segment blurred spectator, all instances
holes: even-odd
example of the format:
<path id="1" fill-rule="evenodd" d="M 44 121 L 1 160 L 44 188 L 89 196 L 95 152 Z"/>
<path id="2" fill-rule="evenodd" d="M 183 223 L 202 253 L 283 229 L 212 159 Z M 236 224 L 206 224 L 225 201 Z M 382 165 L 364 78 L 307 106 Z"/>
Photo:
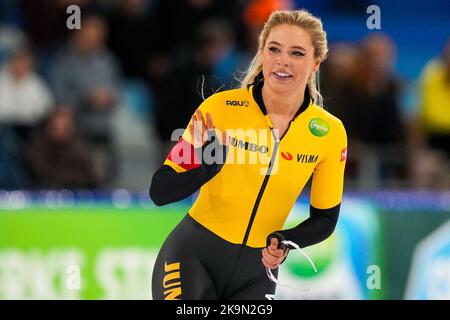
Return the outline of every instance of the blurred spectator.
<path id="1" fill-rule="evenodd" d="M 150 83 L 153 89 L 157 106 L 161 108 L 165 98 L 160 92 L 166 92 L 170 74 L 174 74 L 174 69 L 179 69 L 191 62 L 191 57 L 196 50 L 195 45 L 197 42 L 197 30 L 199 30 L 199 26 L 207 20 L 211 20 L 219 18 L 233 22 L 233 25 L 239 25 L 240 14 L 238 9 L 240 8 L 237 0 L 180 0 L 178 1 L 157 1 L 154 10 L 155 13 L 151 36 L 153 51 L 151 58 L 148 64 Z"/>
<path id="2" fill-rule="evenodd" d="M 0 73 L 0 122 L 12 124 L 23 129 L 34 127 L 48 114 L 53 103 L 53 97 L 46 84 L 34 70 L 34 59 L 31 53 L 25 49 L 20 49 L 12 53 L 5 68 Z"/>
<path id="3" fill-rule="evenodd" d="M 155 10 L 157 19 L 153 42 L 156 47 L 148 65 L 149 69 L 149 79 L 152 90 L 156 117 L 157 131 L 162 142 L 169 142 L 173 129 L 185 127 L 193 111 L 202 101 L 202 88 L 206 98 L 214 89 L 218 89 L 236 70 L 228 69 L 239 59 L 234 50 L 235 46 L 234 39 L 243 32 L 236 31 L 235 26 L 242 26 L 240 9 L 243 5 L 237 0 L 182 0 L 180 1 L 158 1 Z M 214 30 L 203 30 L 203 39 L 199 39 L 199 31 L 213 26 Z M 213 76 L 215 66 L 219 75 Z M 166 151 L 164 147 L 161 156 L 166 156 Z M 211 23 L 211 21 L 226 21 L 223 23 Z"/>
<path id="4" fill-rule="evenodd" d="M 182 0 L 178 1 L 159 1 L 156 9 L 158 14 L 158 35 L 157 42 L 161 52 L 172 52 L 177 59 L 182 62 L 189 58 L 182 49 L 195 50 L 192 46 L 195 42 L 196 38 L 196 31 L 204 21 L 212 19 L 223 18 L 229 21 L 235 21 L 239 16 L 237 0 Z"/>
<path id="5" fill-rule="evenodd" d="M 26 49 L 18 49 L 11 54 L 5 67 L 0 73 L 0 154 L 1 162 L 0 184 L 1 188 L 16 189 L 25 187 L 29 181 L 23 163 L 26 146 L 30 135 L 33 131 L 50 111 L 53 103 L 53 98 L 46 84 L 33 69 L 34 59 L 31 53 Z"/>
<path id="6" fill-rule="evenodd" d="M 8 57 L 6 63 L 0 71 L 0 189 L 19 189 L 25 187 L 29 181 L 23 164 L 24 152 L 29 135 L 33 130 L 49 112 L 53 103 L 53 98 L 46 84 L 34 70 L 34 58 L 30 51 L 22 47 L 26 41 L 25 37 L 13 37 L 7 46 Z"/>
<path id="7" fill-rule="evenodd" d="M 97 0 L 48 0 L 42 1 L 16 0 L 19 5 L 22 18 L 21 26 L 30 38 L 30 42 L 35 50 L 35 52 L 38 62 L 37 69 L 45 78 L 49 78 L 49 73 L 53 63 L 54 54 L 74 31 L 67 27 L 67 19 L 72 16 L 73 11 L 67 12 L 68 7 L 74 5 L 79 7 L 81 15 L 80 17 L 81 25 L 83 25 L 84 17 L 94 13 L 101 13 L 103 12 L 101 3 Z"/>
<path id="8" fill-rule="evenodd" d="M 51 76 L 52 84 L 58 99 L 62 103 L 69 106 L 73 110 L 76 122 L 80 129 L 81 134 L 97 147 L 98 158 L 108 169 L 108 179 L 112 178 L 116 168 L 114 151 L 112 144 L 111 119 L 119 98 L 119 69 L 114 56 L 104 47 L 107 34 L 107 29 L 103 19 L 98 16 L 91 15 L 83 17 L 83 27 L 75 33 L 68 46 L 59 54 L 55 60 Z"/>
<path id="9" fill-rule="evenodd" d="M 355 45 L 348 43 L 335 43 L 330 45 L 329 56 L 322 64 L 320 72 L 320 86 L 324 102 L 324 108 L 340 119 L 344 124 L 348 133 L 355 132 L 355 120 L 352 121 L 354 111 L 348 101 L 347 91 L 350 86 L 357 67 L 357 57 L 359 52 Z M 353 152 L 350 152 L 347 159 L 346 169 L 345 173 L 346 177 L 353 179 L 357 177 L 357 164 L 358 160 Z"/>
<path id="10" fill-rule="evenodd" d="M 380 178 L 389 183 L 389 179 L 403 178 L 406 172 L 404 143 L 405 139 L 405 127 L 400 115 L 399 98 L 402 88 L 402 84 L 393 69 L 395 54 L 395 45 L 387 35 L 381 34 L 372 34 L 363 40 L 360 53 L 357 57 L 356 64 L 356 69 L 349 86 L 345 91 L 349 110 L 344 120 L 346 124 L 349 137 L 349 150 L 354 153 L 359 161 L 359 174 L 363 181 L 374 181 L 373 186 L 379 186 Z"/>
<path id="11" fill-rule="evenodd" d="M 34 135 L 27 152 L 27 165 L 34 181 L 36 187 L 41 188 L 71 189 L 88 188 L 94 188 L 99 186 L 101 173 L 96 167 L 92 154 L 87 145 L 77 133 L 70 109 L 62 107 L 58 107 L 48 119 L 41 129 Z"/>
<path id="12" fill-rule="evenodd" d="M 421 98 L 419 119 L 421 130 L 429 147 L 442 151 L 450 160 L 450 37 L 445 46 L 441 56 L 433 59 L 426 65 L 421 77 L 421 86 L 420 90 Z"/>
<path id="13" fill-rule="evenodd" d="M 170 140 L 173 130 L 180 128 L 185 128 L 192 114 L 202 101 L 214 92 L 238 84 L 234 79 L 234 73 L 242 63 L 240 54 L 235 45 L 231 27 L 227 20 L 217 19 L 210 19 L 200 25 L 196 32 L 195 50 L 187 62 L 174 69 L 169 82 L 165 100 L 157 114 L 157 128 L 163 142 L 168 142 L 167 148 L 171 144 Z"/>
<path id="14" fill-rule="evenodd" d="M 395 50 L 393 41 L 385 35 L 378 34 L 369 36 L 363 41 L 358 63 L 358 69 L 353 80 L 353 90 L 349 93 L 351 97 L 357 99 L 350 99 L 350 103 L 355 102 L 353 115 L 360 121 L 355 121 L 355 132 L 351 132 L 364 143 L 376 145 L 401 142 L 403 134 L 403 127 L 400 116 L 398 102 L 399 93 L 401 89 L 401 84 L 393 70 Z"/>
<path id="15" fill-rule="evenodd" d="M 13 190 L 23 188 L 28 182 L 28 181 L 24 167 L 22 155 L 18 147 L 20 145 L 17 141 L 17 138 L 14 131 L 10 126 L 1 124 L 0 127 L 0 190 Z"/>
<path id="16" fill-rule="evenodd" d="M 424 187 L 431 187 L 450 188 L 450 93 L 450 39 L 449 37 L 440 56 L 433 59 L 426 65 L 422 73 L 421 77 L 419 93 L 420 97 L 419 110 L 419 116 L 417 122 L 414 126 L 416 133 L 413 137 L 415 143 L 413 153 L 415 157 L 413 172 L 415 179 L 416 185 Z"/>
<path id="17" fill-rule="evenodd" d="M 148 74 L 147 64 L 149 63 L 150 57 L 158 45 L 155 41 L 158 27 L 155 23 L 155 17 L 150 14 L 150 8 L 152 1 L 146 0 L 122 0 L 119 4 L 111 13 L 108 18 L 108 23 L 110 31 L 109 46 L 119 59 L 121 64 L 124 77 L 131 78 L 147 78 Z"/>
<path id="18" fill-rule="evenodd" d="M 98 1 L 88 0 L 50 0 L 40 1 L 18 0 L 18 2 L 23 20 L 23 27 L 29 36 L 33 46 L 42 50 L 56 48 L 61 42 L 65 40 L 71 31 L 67 28 L 66 23 L 70 14 L 67 13 L 67 8 L 72 5 L 79 6 L 82 15 L 88 12 L 97 12 L 101 11 Z"/>
<path id="19" fill-rule="evenodd" d="M 214 19 L 206 21 L 200 25 L 198 31 L 199 45 L 205 49 L 205 58 L 212 67 L 212 75 L 217 78 L 224 90 L 238 87 L 240 83 L 237 79 L 237 71 L 246 69 L 249 62 L 249 58 L 240 51 L 235 40 L 232 26 L 228 20 L 224 19 Z"/>
<path id="20" fill-rule="evenodd" d="M 357 59 L 359 52 L 355 46 L 349 43 L 335 43 L 330 45 L 329 55 L 322 65 L 320 72 L 320 84 L 324 102 L 324 108 L 343 121 L 347 131 L 354 132 L 355 130 L 351 126 L 356 124 L 350 120 L 353 112 L 349 105 L 346 91 L 351 84 L 352 78 L 354 76 L 357 66 Z"/>
<path id="21" fill-rule="evenodd" d="M 9 25 L 0 25 L 0 67 L 4 62 L 10 53 L 20 48 L 26 47 L 28 40 L 26 34 L 21 30 L 16 28 Z"/>

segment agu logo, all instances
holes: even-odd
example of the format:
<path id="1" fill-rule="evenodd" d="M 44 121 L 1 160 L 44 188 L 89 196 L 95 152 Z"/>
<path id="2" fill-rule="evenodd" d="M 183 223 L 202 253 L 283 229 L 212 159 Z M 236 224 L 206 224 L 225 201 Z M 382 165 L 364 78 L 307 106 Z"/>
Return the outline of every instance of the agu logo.
<path id="1" fill-rule="evenodd" d="M 318 155 L 304 154 L 296 154 L 296 159 L 297 163 L 317 163 L 318 159 Z M 294 158 L 292 154 L 288 152 L 281 152 L 281 157 L 288 161 L 290 161 Z"/>
<path id="2" fill-rule="evenodd" d="M 226 105 L 229 106 L 237 106 L 248 107 L 249 105 L 249 101 L 247 100 L 238 101 L 236 100 L 226 100 Z"/>
<path id="3" fill-rule="evenodd" d="M 327 135 L 329 132 L 329 127 L 328 123 L 324 120 L 319 118 L 312 118 L 309 124 L 309 129 L 312 134 L 318 137 L 321 137 Z"/>
<path id="4" fill-rule="evenodd" d="M 163 288 L 165 289 L 164 294 L 164 300 L 180 300 L 180 296 L 182 293 L 180 275 L 180 263 L 178 262 L 169 264 L 168 265 L 166 261 L 164 267 L 165 275 L 163 281 Z"/>

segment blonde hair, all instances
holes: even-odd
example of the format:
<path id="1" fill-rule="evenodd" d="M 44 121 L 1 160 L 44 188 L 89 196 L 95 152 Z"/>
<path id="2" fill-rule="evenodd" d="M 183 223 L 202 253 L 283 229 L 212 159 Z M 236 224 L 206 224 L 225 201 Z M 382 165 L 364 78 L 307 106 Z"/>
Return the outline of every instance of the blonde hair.
<path id="1" fill-rule="evenodd" d="M 241 82 L 241 87 L 245 88 L 246 87 L 254 82 L 256 77 L 262 70 L 262 55 L 265 44 L 269 34 L 273 27 L 284 24 L 298 26 L 304 29 L 310 35 L 314 49 L 314 57 L 320 57 L 322 61 L 326 59 L 328 52 L 328 48 L 326 36 L 321 20 L 303 9 L 301 10 L 292 10 L 274 11 L 267 20 L 259 36 L 258 45 L 258 51 L 252 60 L 243 80 Z M 316 101 L 318 105 L 323 106 L 323 99 L 320 93 L 318 82 L 316 84 L 316 72 L 313 72 L 308 80 L 308 84 L 310 96 Z"/>

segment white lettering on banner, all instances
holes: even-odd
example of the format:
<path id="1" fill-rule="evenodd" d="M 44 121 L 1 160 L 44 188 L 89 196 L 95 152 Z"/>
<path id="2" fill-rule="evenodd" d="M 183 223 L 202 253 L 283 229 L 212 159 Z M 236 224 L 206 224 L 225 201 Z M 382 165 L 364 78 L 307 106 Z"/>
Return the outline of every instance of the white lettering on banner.
<path id="1" fill-rule="evenodd" d="M 71 265 L 66 268 L 66 286 L 68 290 L 80 290 L 81 288 L 81 271 L 79 266 L 75 265 Z"/>
<path id="2" fill-rule="evenodd" d="M 151 251 L 138 248 L 114 249 L 104 249 L 97 257 L 95 274 L 99 285 L 104 291 L 104 295 L 98 299 L 151 299 L 150 282 L 153 266 L 157 255 L 157 251 Z"/>
<path id="3" fill-rule="evenodd" d="M 86 289 L 87 278 L 83 278 L 83 267 L 86 263 L 86 258 L 80 249 L 53 249 L 46 251 L 41 249 L 23 250 L 11 249 L 0 252 L 0 299 L 82 299 L 81 293 Z M 94 297 L 100 299 L 151 299 L 150 282 L 153 266 L 157 255 L 157 251 L 134 248 L 125 249 L 107 249 L 99 252 L 92 264 L 95 272 L 96 283 L 103 291 L 103 296 Z"/>
<path id="4" fill-rule="evenodd" d="M 70 290 L 67 286 L 68 281 L 66 273 L 68 266 L 81 266 L 84 262 L 84 256 L 79 250 L 73 249 L 68 249 L 62 250 L 54 249 L 44 252 L 40 249 L 34 249 L 25 251 L 13 249 L 0 252 L 0 299 L 79 299 L 80 290 Z"/>

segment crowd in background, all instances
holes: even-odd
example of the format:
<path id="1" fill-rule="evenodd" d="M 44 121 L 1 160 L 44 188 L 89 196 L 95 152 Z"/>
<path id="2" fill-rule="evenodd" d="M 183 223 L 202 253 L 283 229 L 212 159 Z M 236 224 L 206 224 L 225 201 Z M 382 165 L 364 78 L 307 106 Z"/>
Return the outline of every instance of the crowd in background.
<path id="1" fill-rule="evenodd" d="M 135 0 L 109 1 L 79 0 L 57 0 L 35 1 L 20 0 L 2 2 L 0 9 L 0 189 L 107 189 L 121 184 L 120 179 L 127 179 L 127 175 L 120 175 L 120 144 L 115 143 L 113 117 L 123 108 L 132 108 L 157 137 L 143 137 L 157 142 L 152 150 L 157 154 L 153 164 L 148 164 L 148 172 L 159 165 L 173 143 L 171 136 L 173 130 L 185 127 L 191 115 L 204 98 L 217 91 L 236 87 L 257 48 L 257 36 L 263 23 L 273 9 L 289 8 L 296 5 L 296 1 L 254 0 L 190 0 L 168 1 Z M 346 178 L 348 188 L 450 188 L 450 41 L 442 45 L 442 53 L 425 64 L 418 79 L 403 79 L 395 71 L 396 43 L 386 34 L 374 32 L 356 42 L 331 42 L 329 56 L 321 67 L 320 82 L 325 108 L 344 122 L 349 139 L 349 154 Z M 68 5 L 77 4 L 83 13 L 81 30 L 69 30 L 66 25 Z M 415 98 L 409 102 L 416 111 L 413 116 L 402 113 L 402 99 L 412 86 Z M 134 96 L 130 107 L 123 103 L 123 95 Z"/>

